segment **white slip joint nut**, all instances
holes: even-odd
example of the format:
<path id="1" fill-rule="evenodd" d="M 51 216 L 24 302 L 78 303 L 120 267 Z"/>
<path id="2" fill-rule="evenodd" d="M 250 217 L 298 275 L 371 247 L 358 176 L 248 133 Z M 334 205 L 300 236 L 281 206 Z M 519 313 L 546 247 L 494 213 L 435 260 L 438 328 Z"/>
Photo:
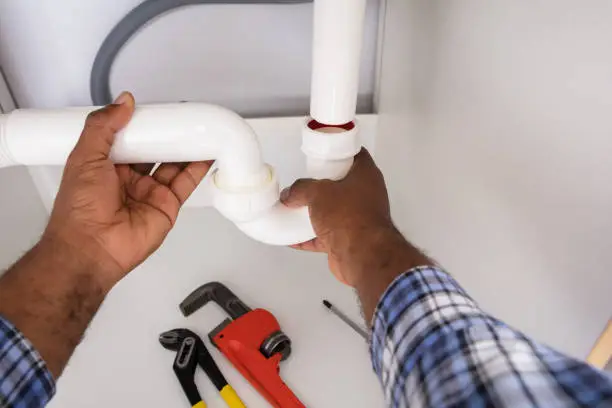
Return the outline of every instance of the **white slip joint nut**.
<path id="1" fill-rule="evenodd" d="M 213 192 L 213 205 L 224 216 L 235 223 L 246 222 L 256 219 L 275 205 L 279 199 L 280 186 L 274 168 L 266 164 L 269 176 L 261 185 L 247 188 L 229 188 L 222 185 L 218 181 L 218 170 L 214 171 L 210 178 Z"/>
<path id="2" fill-rule="evenodd" d="M 308 118 L 303 127 L 302 150 L 305 155 L 309 157 L 324 160 L 341 160 L 351 158 L 358 154 L 361 149 L 361 145 L 359 139 L 359 125 L 356 119 L 353 123 L 354 125 L 352 129 L 348 130 L 335 126 L 323 127 L 313 130 L 308 126 L 312 119 Z"/>

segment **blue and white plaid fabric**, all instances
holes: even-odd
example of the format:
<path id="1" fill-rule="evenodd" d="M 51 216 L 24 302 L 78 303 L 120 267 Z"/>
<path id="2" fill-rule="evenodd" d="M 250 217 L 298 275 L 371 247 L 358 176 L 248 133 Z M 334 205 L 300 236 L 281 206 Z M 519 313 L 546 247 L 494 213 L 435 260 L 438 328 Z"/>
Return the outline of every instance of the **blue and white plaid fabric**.
<path id="1" fill-rule="evenodd" d="M 10 323 L 0 316 L 0 408 L 33 408 L 45 406 L 55 392 L 55 383 L 42 358 L 27 339 Z"/>
<path id="2" fill-rule="evenodd" d="M 459 406 L 482 407 L 494 406 L 517 407 L 565 407 L 569 406 L 600 407 L 612 406 L 612 378 L 607 374 L 538 343 L 483 312 L 451 276 L 436 267 L 420 267 L 409 271 L 396 279 L 383 296 L 374 317 L 371 350 L 374 368 L 382 383 L 386 400 L 391 407 L 451 407 Z"/>

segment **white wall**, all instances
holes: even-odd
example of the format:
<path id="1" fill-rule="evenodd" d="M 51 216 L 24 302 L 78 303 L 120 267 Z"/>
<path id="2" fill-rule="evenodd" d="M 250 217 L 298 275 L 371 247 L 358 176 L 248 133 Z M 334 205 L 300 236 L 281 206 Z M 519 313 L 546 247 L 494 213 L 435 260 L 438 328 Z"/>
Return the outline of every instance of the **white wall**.
<path id="1" fill-rule="evenodd" d="M 486 309 L 535 337 L 579 357 L 585 357 L 612 312 L 612 182 L 612 120 L 612 3 L 606 0 L 484 1 L 388 0 L 385 42 L 378 153 L 390 181 L 396 218 L 410 238 L 445 265 Z"/>
<path id="2" fill-rule="evenodd" d="M 133 90 L 140 102 L 204 101 L 221 104 L 248 116 L 307 114 L 309 103 L 311 62 L 312 4 L 298 5 L 207 5 L 186 7 L 163 16 L 138 33 L 119 55 L 112 74 L 112 88 L 116 95 L 122 89 Z M 18 101 L 22 107 L 60 107 L 70 105 L 91 105 L 89 94 L 89 73 L 96 53 L 105 36 L 122 17 L 143 0 L 116 0 L 111 3 L 103 0 L 58 0 L 50 2 L 35 0 L 0 0 L 0 59 Z M 374 90 L 378 0 L 370 0 L 369 5 L 361 85 L 360 111 L 367 112 L 372 109 L 371 101 Z"/>
<path id="3" fill-rule="evenodd" d="M 38 239 L 46 223 L 47 214 L 29 175 L 26 169 L 21 167 L 0 169 L 0 275 L 33 245 Z"/>

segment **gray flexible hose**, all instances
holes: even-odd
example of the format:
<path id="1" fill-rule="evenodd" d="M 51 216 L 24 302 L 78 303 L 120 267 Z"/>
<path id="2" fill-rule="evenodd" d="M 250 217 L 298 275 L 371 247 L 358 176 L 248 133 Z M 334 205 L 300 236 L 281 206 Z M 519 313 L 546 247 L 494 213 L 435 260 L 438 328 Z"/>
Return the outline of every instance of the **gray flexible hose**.
<path id="1" fill-rule="evenodd" d="M 159 15 L 183 6 L 202 4 L 294 4 L 309 3 L 314 0 L 146 0 L 127 14 L 113 29 L 106 38 L 100 48 L 95 58 L 90 77 L 90 87 L 91 97 L 94 105 L 105 105 L 111 103 L 113 99 L 110 88 L 110 75 L 112 66 L 119 52 L 133 35 L 150 21 Z"/>

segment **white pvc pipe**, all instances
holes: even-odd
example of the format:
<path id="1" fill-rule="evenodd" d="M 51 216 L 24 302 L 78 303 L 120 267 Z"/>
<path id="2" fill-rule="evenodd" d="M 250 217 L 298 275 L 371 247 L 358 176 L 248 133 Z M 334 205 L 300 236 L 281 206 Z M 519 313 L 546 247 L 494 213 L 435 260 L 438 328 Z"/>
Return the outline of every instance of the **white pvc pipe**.
<path id="1" fill-rule="evenodd" d="M 330 125 L 340 125 L 352 121 L 355 117 L 357 101 L 364 20 L 366 7 L 366 0 L 315 0 L 314 7 L 313 69 L 312 74 L 311 107 L 311 116 L 320 123 Z"/>
<path id="2" fill-rule="evenodd" d="M 238 115 L 227 109 L 212 105 L 193 103 L 181 104 L 155 105 L 137 107 L 129 124 L 117 134 L 111 153 L 111 159 L 117 163 L 136 163 L 181 162 L 215 159 L 225 184 L 236 186 L 257 184 L 268 176 L 261 156 L 257 138 L 250 126 Z M 91 107 L 55 110 L 18 110 L 4 116 L 0 126 L 0 142 L 6 157 L 3 163 L 0 159 L 0 167 L 7 164 L 38 165 L 63 165 L 78 140 L 88 114 L 96 108 Z"/>
<path id="3" fill-rule="evenodd" d="M 280 203 L 277 204 L 261 216 L 249 222 L 239 223 L 235 225 L 244 233 L 254 239 L 263 243 L 271 245 L 290 245 L 308 241 L 316 237 L 309 216 L 308 208 L 304 207 L 296 209 L 291 209 Z"/>
<path id="4" fill-rule="evenodd" d="M 319 179 L 341 180 L 346 176 L 352 167 L 353 161 L 353 157 L 360 151 L 361 147 L 360 141 L 358 137 L 359 125 L 356 119 L 352 121 L 352 128 L 348 130 L 338 127 L 322 127 L 315 129 L 310 128 L 311 119 L 307 119 L 304 125 L 302 133 L 302 150 L 307 158 L 307 173 L 310 178 Z"/>
<path id="5" fill-rule="evenodd" d="M 117 136 L 111 151 L 111 159 L 118 163 L 184 162 L 217 159 L 218 169 L 211 178 L 215 207 L 225 216 L 231 220 L 246 234 L 259 241 L 274 245 L 290 245 L 304 242 L 316 237 L 306 208 L 290 209 L 279 203 L 279 186 L 274 170 L 263 162 L 256 136 L 246 122 L 236 114 L 224 108 L 202 104 L 171 104 L 137 107 L 131 121 Z M 309 120 L 304 124 L 302 149 L 307 157 L 308 177 L 338 180 L 344 178 L 352 166 L 354 155 L 359 151 L 358 128 L 355 118 L 359 77 L 359 70 L 366 0 L 315 0 L 315 15 L 311 115 L 316 122 L 332 127 L 309 127 Z M 82 130 L 87 115 L 94 107 L 56 110 L 23 110 L 0 116 L 0 167 L 20 164 L 27 165 L 64 165 Z M 352 127 L 333 128 L 351 122 Z"/>
<path id="6" fill-rule="evenodd" d="M 142 163 L 195 161 L 213 159 L 217 160 L 217 169 L 211 180 L 215 207 L 253 239 L 273 245 L 291 245 L 307 241 L 315 237 L 306 208 L 290 209 L 279 203 L 279 186 L 274 170 L 262 162 L 258 140 L 249 125 L 238 115 L 226 109 L 211 105 L 186 103 L 137 107 L 130 123 L 118 133 L 111 151 L 111 159 L 117 163 Z M 6 115 L 0 115 L 0 167 L 15 165 L 63 165 L 78 140 L 87 116 L 95 107 L 57 110 L 18 110 Z"/>

